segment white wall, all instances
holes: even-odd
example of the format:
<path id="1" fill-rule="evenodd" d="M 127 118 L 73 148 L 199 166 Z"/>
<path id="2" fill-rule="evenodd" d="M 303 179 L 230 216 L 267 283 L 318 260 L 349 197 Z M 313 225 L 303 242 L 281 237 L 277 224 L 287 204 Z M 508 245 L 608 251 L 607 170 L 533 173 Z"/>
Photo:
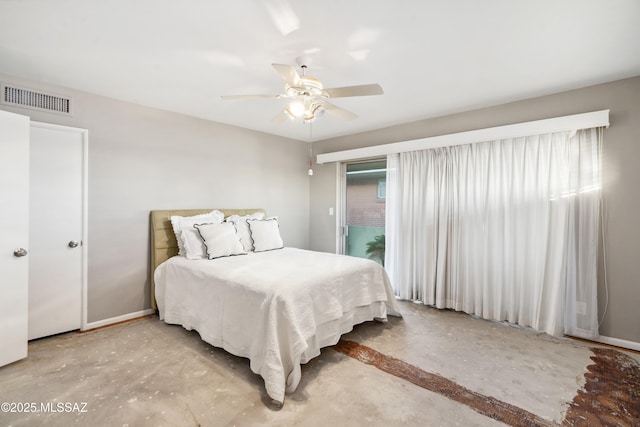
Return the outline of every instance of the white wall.
<path id="1" fill-rule="evenodd" d="M 268 215 L 276 215 L 280 218 L 282 236 L 287 246 L 308 248 L 309 210 L 308 143 L 296 141 L 128 103 L 65 88 L 53 87 L 0 74 L 0 81 L 25 87 L 73 97 L 73 117 L 0 105 L 2 109 L 30 116 L 33 120 L 89 129 L 88 322 L 94 322 L 150 308 L 149 284 L 149 211 L 155 209 L 220 208 L 264 208 Z"/>

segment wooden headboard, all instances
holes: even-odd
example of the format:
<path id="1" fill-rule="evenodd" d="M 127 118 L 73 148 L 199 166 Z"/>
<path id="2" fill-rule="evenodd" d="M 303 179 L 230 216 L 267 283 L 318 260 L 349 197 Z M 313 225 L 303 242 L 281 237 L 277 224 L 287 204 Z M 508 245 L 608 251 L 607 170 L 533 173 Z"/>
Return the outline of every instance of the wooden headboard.
<path id="1" fill-rule="evenodd" d="M 170 219 L 171 216 L 191 216 L 210 212 L 214 209 L 191 209 L 187 210 L 154 210 L 150 212 L 151 253 L 150 287 L 152 308 L 157 309 L 155 298 L 155 292 L 154 273 L 157 266 L 171 257 L 178 255 L 178 248 L 177 243 Z M 246 215 L 258 212 L 266 213 L 263 209 L 216 209 L 225 214 L 225 218 L 232 215 Z"/>

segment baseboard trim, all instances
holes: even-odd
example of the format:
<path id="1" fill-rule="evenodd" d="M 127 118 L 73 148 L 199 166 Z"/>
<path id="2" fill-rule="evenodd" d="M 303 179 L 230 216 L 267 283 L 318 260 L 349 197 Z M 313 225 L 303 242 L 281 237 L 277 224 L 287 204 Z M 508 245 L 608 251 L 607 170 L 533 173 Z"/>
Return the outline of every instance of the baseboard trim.
<path id="1" fill-rule="evenodd" d="M 102 320 L 94 322 L 87 323 L 84 328 L 81 329 L 82 332 L 86 332 L 86 331 L 116 324 L 142 317 L 150 315 L 155 313 L 155 309 L 146 309 L 140 311 L 126 314 Z"/>
<path id="2" fill-rule="evenodd" d="M 629 350 L 635 352 L 640 353 L 640 343 L 635 342 L 621 339 L 604 336 L 600 336 L 596 339 L 586 339 L 569 335 L 565 335 L 565 337 L 572 339 L 589 343 L 602 344 L 606 346 L 615 347 L 624 350 Z"/>
<path id="3" fill-rule="evenodd" d="M 601 343 L 615 346 L 629 349 L 637 351 L 640 351 L 640 343 L 621 339 L 611 337 L 603 336 L 602 335 L 597 339 L 593 340 L 593 341 Z"/>

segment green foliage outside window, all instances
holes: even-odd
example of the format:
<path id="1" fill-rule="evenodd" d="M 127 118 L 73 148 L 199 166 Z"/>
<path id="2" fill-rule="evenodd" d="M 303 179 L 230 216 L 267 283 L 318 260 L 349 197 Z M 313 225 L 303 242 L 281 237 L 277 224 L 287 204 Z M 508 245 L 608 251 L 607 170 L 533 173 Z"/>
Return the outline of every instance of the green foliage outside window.
<path id="1" fill-rule="evenodd" d="M 367 242 L 367 246 L 366 253 L 369 259 L 380 262 L 384 267 L 385 249 L 385 235 L 384 234 L 373 237 L 375 238 L 371 241 Z"/>

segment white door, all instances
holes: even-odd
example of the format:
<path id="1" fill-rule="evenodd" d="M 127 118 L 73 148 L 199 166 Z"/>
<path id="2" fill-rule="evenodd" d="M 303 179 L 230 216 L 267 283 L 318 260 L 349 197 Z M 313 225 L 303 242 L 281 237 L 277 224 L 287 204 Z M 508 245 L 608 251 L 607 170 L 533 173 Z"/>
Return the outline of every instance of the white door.
<path id="1" fill-rule="evenodd" d="M 29 340 L 81 328 L 82 323 L 83 237 L 83 184 L 84 130 L 32 122 L 30 150 L 30 223 L 29 302 Z"/>
<path id="2" fill-rule="evenodd" d="M 0 367 L 27 356 L 28 286 L 28 264 L 29 214 L 29 117 L 0 111 L 0 283 Z"/>

